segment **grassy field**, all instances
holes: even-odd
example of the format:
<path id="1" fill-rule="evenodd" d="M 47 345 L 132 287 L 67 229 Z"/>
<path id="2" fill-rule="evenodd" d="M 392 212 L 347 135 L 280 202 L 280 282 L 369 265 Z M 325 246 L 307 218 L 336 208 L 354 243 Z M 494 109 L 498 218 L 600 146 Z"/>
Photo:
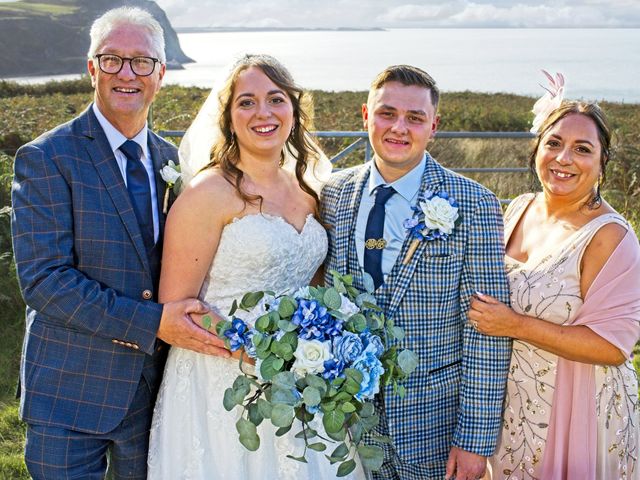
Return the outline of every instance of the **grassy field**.
<path id="1" fill-rule="evenodd" d="M 18 147 L 53 127 L 74 117 L 84 110 L 93 97 L 88 78 L 75 81 L 26 86 L 0 81 L 0 170 L 0 479 L 28 479 L 21 458 L 23 443 L 22 427 L 17 419 L 17 402 L 12 398 L 15 388 L 23 330 L 22 305 L 18 291 L 11 249 L 9 227 L 10 184 L 13 155 Z M 637 233 L 640 229 L 640 105 L 602 102 L 616 132 L 615 154 L 608 168 L 608 182 L 604 190 L 604 197 L 633 223 Z M 530 128 L 531 110 L 534 99 L 517 95 L 460 92 L 442 94 L 440 131 L 526 131 Z M 429 150 L 443 164 L 450 167 L 526 167 L 530 140 L 505 140 L 435 139 Z M 190 124 L 209 91 L 203 89 L 168 86 L 162 89 L 153 108 L 154 130 L 183 130 Z M 314 91 L 315 107 L 315 129 L 320 130 L 362 130 L 360 107 L 366 99 L 366 92 L 341 92 L 333 93 Z M 531 175 L 521 174 L 475 174 L 474 178 L 492 189 L 502 198 L 510 198 L 537 187 Z M 351 142 L 324 138 L 321 143 L 327 154 L 333 155 Z M 363 151 L 351 155 L 337 166 L 342 167 L 362 162 Z M 634 362 L 640 370 L 640 350 L 636 349 Z"/>
<path id="2" fill-rule="evenodd" d="M 71 14 L 78 10 L 79 7 L 70 5 L 56 5 L 40 3 L 10 2 L 12 3 L 4 3 L 0 4 L 0 15 L 7 17 L 15 16 L 19 18 L 21 14 L 25 13 L 52 16 L 66 15 Z"/>

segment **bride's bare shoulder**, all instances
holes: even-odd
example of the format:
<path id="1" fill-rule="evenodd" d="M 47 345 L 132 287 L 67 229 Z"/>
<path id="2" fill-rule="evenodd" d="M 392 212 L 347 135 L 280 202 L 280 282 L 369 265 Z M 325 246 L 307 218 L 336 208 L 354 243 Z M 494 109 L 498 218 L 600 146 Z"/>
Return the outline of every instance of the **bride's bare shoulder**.
<path id="1" fill-rule="evenodd" d="M 178 197 L 171 209 L 170 213 L 176 210 L 177 212 L 188 211 L 190 215 L 201 217 L 215 217 L 220 221 L 225 222 L 226 217 L 231 217 L 243 206 L 237 195 L 234 186 L 225 178 L 220 170 L 216 168 L 208 168 L 198 173 Z"/>

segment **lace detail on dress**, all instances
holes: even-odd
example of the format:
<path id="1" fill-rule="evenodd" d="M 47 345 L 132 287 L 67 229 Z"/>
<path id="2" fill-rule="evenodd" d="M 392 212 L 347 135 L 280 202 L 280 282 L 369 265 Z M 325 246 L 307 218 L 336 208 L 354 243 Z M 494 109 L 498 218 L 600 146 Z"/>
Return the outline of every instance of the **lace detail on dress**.
<path id="1" fill-rule="evenodd" d="M 238 409 L 228 412 L 223 407 L 224 390 L 230 387 L 239 373 L 238 361 L 203 355 L 179 348 L 171 348 L 152 422 L 149 456 L 149 479 L 237 480 L 259 478 L 265 480 L 295 480 L 305 478 L 324 479 L 335 478 L 336 470 L 320 453 L 312 452 L 307 453 L 308 465 L 285 457 L 289 454 L 301 455 L 304 443 L 295 437 L 296 429 L 281 437 L 275 437 L 275 428 L 266 420 L 257 428 L 262 443 L 256 452 L 249 452 L 238 441 L 235 425 L 240 413 Z M 300 233 L 282 218 L 266 214 L 251 214 L 235 220 L 224 228 L 214 260 L 199 296 L 220 314 L 227 315 L 233 301 L 249 291 L 270 290 L 278 293 L 291 292 L 308 283 L 324 259 L 327 249 L 327 239 L 325 229 L 309 214 Z M 349 478 L 364 478 L 360 471 Z"/>
<path id="2" fill-rule="evenodd" d="M 539 479 L 556 381 L 557 356 L 523 341 L 514 341 L 505 402 L 503 425 L 496 452 L 490 460 L 494 479 Z M 583 303 L 580 288 L 580 261 L 585 248 L 600 227 L 611 222 L 626 223 L 619 215 L 607 214 L 593 220 L 575 232 L 554 251 L 542 256 L 530 257 L 527 262 L 521 263 L 507 256 L 505 260 L 510 284 L 512 308 L 518 313 L 538 317 L 557 324 L 570 323 Z M 628 362 L 619 367 L 595 367 L 598 442 L 597 464 L 598 478 L 640 478 L 636 463 L 638 434 L 637 415 L 638 408 L 637 383 L 632 365 Z M 533 199 L 534 195 L 522 195 L 508 213 L 505 229 L 507 241 L 524 210 Z"/>

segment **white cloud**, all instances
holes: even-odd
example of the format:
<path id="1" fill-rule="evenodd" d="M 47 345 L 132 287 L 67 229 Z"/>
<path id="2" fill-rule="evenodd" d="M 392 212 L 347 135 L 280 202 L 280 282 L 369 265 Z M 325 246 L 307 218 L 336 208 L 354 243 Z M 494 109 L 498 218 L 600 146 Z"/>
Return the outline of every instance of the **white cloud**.
<path id="1" fill-rule="evenodd" d="M 322 2 L 312 2 L 308 0 L 272 0 L 268 3 L 256 0 L 234 0 L 231 4 L 226 0 L 156 0 L 165 11 L 174 26 L 259 27 L 384 27 L 562 27 L 640 27 L 640 0 L 520 0 L 516 2 L 504 0 L 410 0 L 406 2 L 383 0 L 338 0 Z"/>

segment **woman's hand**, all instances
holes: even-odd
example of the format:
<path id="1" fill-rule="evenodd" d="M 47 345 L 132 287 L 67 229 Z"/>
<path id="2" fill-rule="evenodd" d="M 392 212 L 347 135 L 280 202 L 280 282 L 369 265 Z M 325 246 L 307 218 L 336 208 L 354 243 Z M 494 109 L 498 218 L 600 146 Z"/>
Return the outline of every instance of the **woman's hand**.
<path id="1" fill-rule="evenodd" d="M 521 317 L 508 306 L 489 295 L 476 292 L 471 299 L 470 309 L 468 313 L 469 321 L 476 330 L 486 335 L 508 337 L 517 337 L 516 333 L 521 323 Z"/>

